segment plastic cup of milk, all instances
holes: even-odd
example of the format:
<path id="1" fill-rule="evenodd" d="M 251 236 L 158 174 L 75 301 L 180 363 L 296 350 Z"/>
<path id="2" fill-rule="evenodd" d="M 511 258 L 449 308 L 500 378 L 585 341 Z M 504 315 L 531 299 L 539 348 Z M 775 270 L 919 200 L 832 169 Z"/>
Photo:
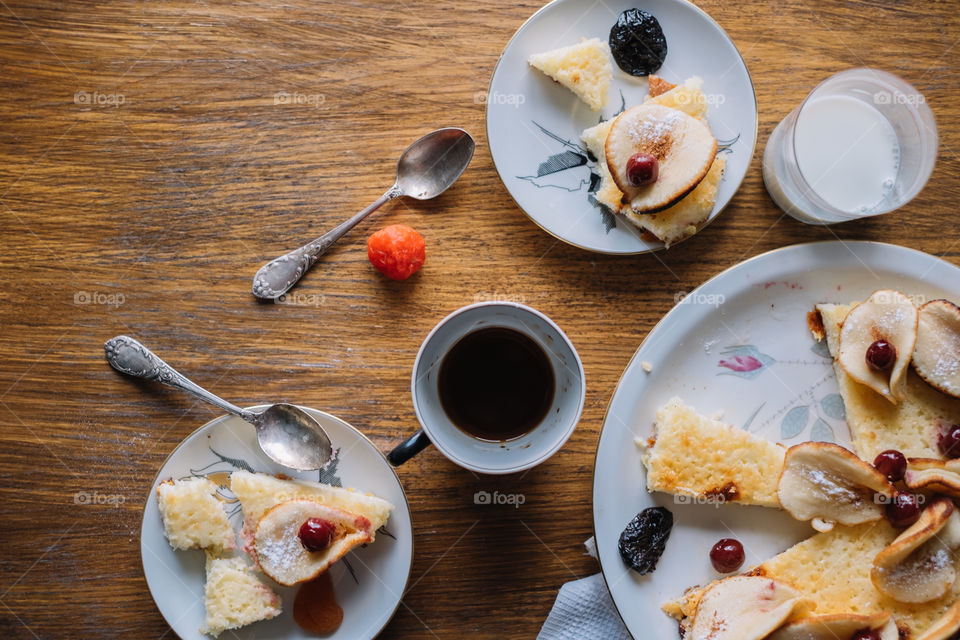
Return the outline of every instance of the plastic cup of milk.
<path id="1" fill-rule="evenodd" d="M 899 77 L 877 69 L 857 68 L 837 73 L 819 84 L 802 103 L 777 126 L 769 138 L 763 157 L 763 176 L 766 188 L 776 204 L 788 214 L 804 223 L 824 225 L 887 213 L 907 203 L 924 187 L 934 167 L 938 145 L 938 136 L 933 115 L 922 94 Z"/>

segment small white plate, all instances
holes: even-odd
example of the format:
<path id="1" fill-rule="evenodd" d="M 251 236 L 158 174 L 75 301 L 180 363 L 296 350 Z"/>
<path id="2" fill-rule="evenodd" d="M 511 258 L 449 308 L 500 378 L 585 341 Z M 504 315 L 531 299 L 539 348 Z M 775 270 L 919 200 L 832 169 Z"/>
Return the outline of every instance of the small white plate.
<path id="1" fill-rule="evenodd" d="M 536 13 L 520 27 L 505 48 L 493 74 L 487 96 L 487 138 L 496 169 L 516 204 L 542 229 L 561 240 L 584 249 L 608 254 L 635 254 L 663 248 L 662 242 L 644 240 L 634 225 L 606 211 L 592 197 L 600 178 L 595 170 L 596 160 L 590 157 L 579 136 L 583 130 L 641 102 L 648 94 L 648 80 L 623 73 L 611 59 L 614 71 L 607 107 L 600 113 L 591 110 L 571 92 L 527 64 L 529 55 L 580 42 L 581 38 L 598 37 L 605 41 L 622 10 L 640 8 L 658 18 L 667 41 L 668 54 L 657 75 L 677 84 L 694 75 L 701 76 L 709 107 L 708 122 L 728 159 L 711 221 L 723 210 L 741 184 L 753 155 L 757 133 L 757 106 L 752 81 L 739 51 L 721 27 L 699 8 L 684 0 L 554 0 Z"/>
<path id="2" fill-rule="evenodd" d="M 626 626 L 636 638 L 677 638 L 677 624 L 659 609 L 661 605 L 692 586 L 705 584 L 721 576 L 710 567 L 709 550 L 720 538 L 735 537 L 744 544 L 747 568 L 766 560 L 814 533 L 810 526 L 774 509 L 736 505 L 694 504 L 662 493 L 648 494 L 635 438 L 648 438 L 656 410 L 675 395 L 707 416 L 721 410 L 724 421 L 788 446 L 807 440 L 831 440 L 849 446 L 849 435 L 829 353 L 811 337 L 805 316 L 816 303 L 861 301 L 877 289 L 896 288 L 920 301 L 941 298 L 960 300 L 960 268 L 925 253 L 893 245 L 868 242 L 828 242 L 790 246 L 761 255 L 730 268 L 695 289 L 652 329 L 626 368 L 609 405 L 603 425 L 595 463 L 593 498 L 594 522 L 599 559 L 607 585 Z M 640 510 L 657 504 L 674 513 L 675 523 L 662 557 L 654 573 L 642 577 L 624 565 L 617 548 L 620 532 Z M 643 361 L 653 365 L 650 373 L 643 370 Z"/>
<path id="3" fill-rule="evenodd" d="M 161 468 L 146 501 L 141 532 L 141 553 L 146 581 L 159 610 L 175 633 L 185 640 L 210 640 L 198 630 L 204 623 L 204 555 L 202 551 L 174 551 L 165 539 L 156 497 L 156 486 L 163 480 L 197 475 L 210 476 L 219 483 L 225 483 L 228 474 L 239 469 L 277 474 L 349 487 L 376 494 L 396 506 L 385 527 L 378 532 L 375 543 L 353 550 L 330 569 L 337 601 L 344 613 L 342 625 L 334 634 L 324 637 L 339 640 L 362 640 L 374 638 L 389 621 L 398 607 L 410 574 L 413 550 L 413 537 L 409 510 L 403 489 L 392 467 L 369 440 L 344 421 L 324 412 L 304 408 L 320 422 L 340 455 L 336 463 L 323 472 L 292 472 L 271 461 L 258 449 L 255 428 L 238 418 L 226 415 L 207 423 L 185 439 L 172 453 Z M 283 613 L 275 619 L 260 622 L 229 633 L 230 638 L 304 640 L 317 638 L 301 630 L 291 615 L 297 587 L 282 587 L 261 576 L 282 598 Z M 228 488 L 220 488 L 232 523 L 237 531 L 243 522 L 240 506 Z"/>

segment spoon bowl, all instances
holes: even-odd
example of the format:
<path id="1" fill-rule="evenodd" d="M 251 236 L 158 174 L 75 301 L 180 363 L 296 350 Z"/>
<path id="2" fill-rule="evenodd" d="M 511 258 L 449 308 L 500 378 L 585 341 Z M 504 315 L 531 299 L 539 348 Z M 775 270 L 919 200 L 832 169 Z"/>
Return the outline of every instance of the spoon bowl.
<path id="1" fill-rule="evenodd" d="M 202 400 L 233 414 L 255 426 L 260 447 L 267 456 L 282 466 L 299 471 L 322 469 L 332 457 L 332 445 L 322 426 L 311 416 L 296 406 L 285 404 L 275 404 L 258 413 L 242 409 L 197 385 L 167 364 L 140 342 L 130 337 L 121 335 L 106 342 L 104 346 L 106 359 L 114 369 L 130 376 L 159 382 L 190 393 Z"/>
<path id="2" fill-rule="evenodd" d="M 474 153 L 475 143 L 471 136 L 461 129 L 455 128 L 445 128 L 428 133 L 410 145 L 403 153 L 398 161 L 396 185 L 404 195 L 420 200 L 431 199 L 438 196 L 448 189 L 464 172 Z"/>
<path id="3" fill-rule="evenodd" d="M 284 466 L 301 471 L 322 468 L 332 456 L 332 445 L 326 433 L 314 418 L 294 405 L 280 403 L 272 405 L 259 415 L 259 423 L 257 427 L 258 444 L 268 457 Z"/>

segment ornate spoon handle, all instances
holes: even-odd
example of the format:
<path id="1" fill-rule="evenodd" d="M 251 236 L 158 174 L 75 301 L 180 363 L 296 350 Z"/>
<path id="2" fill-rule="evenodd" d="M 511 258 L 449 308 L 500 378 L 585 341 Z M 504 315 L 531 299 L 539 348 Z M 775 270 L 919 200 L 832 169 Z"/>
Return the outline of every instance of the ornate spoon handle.
<path id="1" fill-rule="evenodd" d="M 267 300 L 274 300 L 291 289 L 328 249 L 345 234 L 371 213 L 387 202 L 404 194 L 396 184 L 373 203 L 322 236 L 303 246 L 275 259 L 261 267 L 255 275 L 253 283 L 253 293 L 256 297 Z"/>
<path id="2" fill-rule="evenodd" d="M 244 410 L 204 389 L 191 381 L 166 363 L 140 342 L 128 336 L 120 335 L 108 340 L 104 345 L 107 362 L 115 369 L 130 376 L 158 382 L 190 393 L 202 400 L 255 424 L 258 418 L 256 414 Z"/>

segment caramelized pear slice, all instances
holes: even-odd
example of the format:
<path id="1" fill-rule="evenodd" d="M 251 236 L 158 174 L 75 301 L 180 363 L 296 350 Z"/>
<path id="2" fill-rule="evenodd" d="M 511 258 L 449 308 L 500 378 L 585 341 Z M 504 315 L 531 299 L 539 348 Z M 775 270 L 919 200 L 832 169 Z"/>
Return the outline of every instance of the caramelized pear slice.
<path id="1" fill-rule="evenodd" d="M 954 498 L 960 498 L 960 459 L 941 460 L 926 458 L 909 458 L 904 480 L 905 484 L 912 490 L 924 490 L 947 495 Z"/>
<path id="2" fill-rule="evenodd" d="M 960 397 L 960 307 L 946 300 L 941 299 L 928 302 L 920 307 L 916 342 L 913 354 L 913 366 L 918 375 L 929 384 L 940 391 L 954 397 Z"/>
<path id="3" fill-rule="evenodd" d="M 917 339 L 918 312 L 912 301 L 901 292 L 890 290 L 880 290 L 875 292 L 864 302 L 853 308 L 844 320 L 840 331 L 837 361 L 851 378 L 871 388 L 892 403 L 897 404 L 904 396 L 905 376 Z M 884 341 L 893 347 L 894 351 L 885 366 L 878 367 L 868 362 L 867 352 L 877 341 Z"/>
<path id="4" fill-rule="evenodd" d="M 872 614 L 831 614 L 805 617 L 789 622 L 769 636 L 769 640 L 834 640 L 852 638 L 856 632 L 865 630 L 874 631 L 879 635 L 880 640 L 899 640 L 899 633 L 893 618 L 887 613 L 880 612 Z"/>
<path id="5" fill-rule="evenodd" d="M 870 579 L 879 591 L 899 602 L 910 603 L 924 603 L 941 597 L 950 589 L 957 577 L 953 550 L 960 546 L 960 516 L 949 499 L 937 497 L 923 512 L 917 522 L 905 530 L 887 547 L 875 557 Z"/>
<path id="6" fill-rule="evenodd" d="M 738 576 L 718 581 L 705 592 L 697 608 L 690 631 L 689 640 L 761 640 L 783 624 L 795 611 L 807 611 L 812 604 L 798 592 L 787 584 L 759 576 Z"/>
<path id="7" fill-rule="evenodd" d="M 258 563 L 265 574 L 279 584 L 289 586 L 310 580 L 326 570 L 354 547 L 374 541 L 370 520 L 361 515 L 354 514 L 307 499 L 295 499 L 280 503 L 268 510 L 258 523 L 254 536 L 254 549 Z M 332 535 L 326 547 L 318 550 L 307 549 L 300 538 L 299 532 L 306 521 L 315 518 L 325 521 L 332 529 Z"/>
<path id="8" fill-rule="evenodd" d="M 814 528 L 821 532 L 831 530 L 835 523 L 854 525 L 883 518 L 885 500 L 877 499 L 876 493 L 887 499 L 894 497 L 895 489 L 886 477 L 847 449 L 831 443 L 805 442 L 787 449 L 778 485 L 778 497 L 782 507 L 796 519 L 813 522 Z"/>
<path id="9" fill-rule="evenodd" d="M 615 119 L 605 140 L 605 157 L 610 174 L 634 212 L 640 214 L 657 212 L 672 206 L 694 189 L 705 178 L 717 154 L 717 143 L 707 123 L 678 109 L 651 102 L 627 109 Z M 630 182 L 627 170 L 629 160 L 635 153 L 648 153 L 658 160 L 658 178 L 654 183 L 637 186 Z"/>
<path id="10" fill-rule="evenodd" d="M 955 637 L 955 633 L 960 630 L 960 600 L 956 600 L 934 624 L 920 635 L 916 640 L 950 640 Z"/>

